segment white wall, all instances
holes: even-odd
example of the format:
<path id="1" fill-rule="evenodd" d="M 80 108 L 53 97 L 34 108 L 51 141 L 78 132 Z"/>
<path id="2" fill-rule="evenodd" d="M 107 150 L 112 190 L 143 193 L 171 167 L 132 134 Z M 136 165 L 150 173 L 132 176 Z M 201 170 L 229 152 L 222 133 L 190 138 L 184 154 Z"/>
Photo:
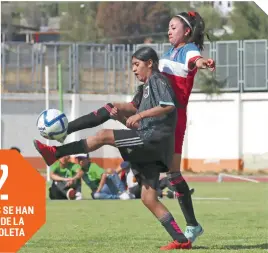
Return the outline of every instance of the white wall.
<path id="1" fill-rule="evenodd" d="M 191 159 L 205 159 L 214 162 L 224 159 L 244 159 L 244 168 L 255 169 L 268 168 L 268 94 L 264 93 L 230 93 L 208 99 L 204 94 L 191 94 L 188 110 L 188 127 L 184 144 L 184 157 Z"/>
<path id="2" fill-rule="evenodd" d="M 245 167 L 254 169 L 264 168 L 268 168 L 268 94 L 264 93 L 230 93 L 210 98 L 202 94 L 191 94 L 188 110 L 188 126 L 183 149 L 183 157 L 191 159 L 203 159 L 207 161 L 214 161 L 225 159 L 244 159 Z M 1 137 L 2 148 L 9 148 L 10 146 L 17 145 L 22 149 L 24 155 L 33 157 L 38 155 L 32 144 L 32 140 L 35 138 L 43 139 L 39 135 L 36 129 L 36 118 L 45 106 L 44 95 L 40 94 L 2 94 L 2 132 Z M 97 109 L 105 103 L 115 101 L 130 101 L 132 96 L 100 95 L 65 95 L 65 112 L 70 119 L 78 117 Z M 68 141 L 76 140 L 91 135 L 95 134 L 98 129 L 105 128 L 121 128 L 121 124 L 111 120 L 99 127 L 81 131 L 68 137 Z M 91 154 L 95 157 L 120 157 L 119 153 L 115 148 L 109 147 L 105 147 Z M 50 107 L 58 108 L 58 96 L 50 95 Z"/>

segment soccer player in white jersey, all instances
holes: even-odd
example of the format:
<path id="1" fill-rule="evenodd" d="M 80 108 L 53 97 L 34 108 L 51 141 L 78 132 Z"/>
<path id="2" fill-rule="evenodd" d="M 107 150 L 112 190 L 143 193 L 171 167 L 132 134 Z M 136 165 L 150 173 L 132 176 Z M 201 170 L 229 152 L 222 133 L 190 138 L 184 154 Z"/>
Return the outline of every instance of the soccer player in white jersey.
<path id="1" fill-rule="evenodd" d="M 181 106 L 177 111 L 177 116 L 178 120 L 175 135 L 175 153 L 173 157 L 173 161 L 168 174 L 167 175 L 177 194 L 179 203 L 185 218 L 187 225 L 185 233 L 186 237 L 193 242 L 197 237 L 203 233 L 203 229 L 197 221 L 195 217 L 189 186 L 182 176 L 180 170 L 182 149 L 187 120 L 187 108 L 188 102 L 194 83 L 194 79 L 198 69 L 203 69 L 207 68 L 213 71 L 215 68 L 215 62 L 211 59 L 205 59 L 200 55 L 204 47 L 205 25 L 204 21 L 200 15 L 196 12 L 183 12 L 173 17 L 170 21 L 168 31 L 169 41 L 172 46 L 162 57 L 159 64 L 160 71 L 169 78 L 170 81 L 178 102 Z"/>

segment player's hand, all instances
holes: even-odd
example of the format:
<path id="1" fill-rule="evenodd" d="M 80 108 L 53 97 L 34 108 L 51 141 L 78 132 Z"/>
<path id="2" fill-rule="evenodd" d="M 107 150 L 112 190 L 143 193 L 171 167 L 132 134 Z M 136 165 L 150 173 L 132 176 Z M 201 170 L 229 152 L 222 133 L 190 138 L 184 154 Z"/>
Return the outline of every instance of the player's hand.
<path id="1" fill-rule="evenodd" d="M 206 62 L 206 66 L 209 70 L 214 71 L 215 69 L 215 61 L 212 59 L 207 59 Z"/>
<path id="2" fill-rule="evenodd" d="M 212 59 L 207 59 L 201 58 L 197 60 L 196 63 L 196 67 L 199 69 L 207 69 L 207 68 L 212 71 L 216 70 L 215 69 L 215 61 Z"/>
<path id="3" fill-rule="evenodd" d="M 139 123 L 142 118 L 141 118 L 140 114 L 136 114 L 128 118 L 126 122 L 126 126 L 129 128 L 137 128 L 139 127 Z"/>
<path id="4" fill-rule="evenodd" d="M 118 120 L 119 118 L 119 112 L 118 108 L 114 107 L 113 107 L 110 113 L 110 117 L 115 120 Z"/>

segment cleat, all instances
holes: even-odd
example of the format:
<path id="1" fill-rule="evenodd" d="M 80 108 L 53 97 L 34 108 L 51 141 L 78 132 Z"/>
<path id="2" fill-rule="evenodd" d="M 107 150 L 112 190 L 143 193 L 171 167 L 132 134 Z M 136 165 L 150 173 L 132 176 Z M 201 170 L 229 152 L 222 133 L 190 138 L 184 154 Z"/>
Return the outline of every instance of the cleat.
<path id="1" fill-rule="evenodd" d="M 195 191 L 195 189 L 193 188 L 190 189 L 190 194 L 193 195 Z"/>
<path id="2" fill-rule="evenodd" d="M 204 231 L 201 225 L 199 223 L 198 226 L 187 226 L 184 234 L 187 239 L 191 241 L 192 244 L 196 239 L 198 236 L 202 235 Z"/>
<path id="3" fill-rule="evenodd" d="M 160 247 L 160 250 L 169 250 L 184 249 L 191 249 L 192 247 L 192 245 L 190 241 L 189 241 L 185 243 L 179 243 L 179 242 L 175 240 L 175 241 L 172 242 L 165 246 Z"/>
<path id="4" fill-rule="evenodd" d="M 53 163 L 57 161 L 56 154 L 56 147 L 54 146 L 48 146 L 44 144 L 43 144 L 39 141 L 38 140 L 34 140 L 34 145 L 37 150 L 43 158 L 48 166 L 52 165 Z"/>
<path id="5" fill-rule="evenodd" d="M 66 196 L 68 200 L 75 200 L 76 198 L 76 191 L 72 188 L 71 188 L 67 191 Z"/>

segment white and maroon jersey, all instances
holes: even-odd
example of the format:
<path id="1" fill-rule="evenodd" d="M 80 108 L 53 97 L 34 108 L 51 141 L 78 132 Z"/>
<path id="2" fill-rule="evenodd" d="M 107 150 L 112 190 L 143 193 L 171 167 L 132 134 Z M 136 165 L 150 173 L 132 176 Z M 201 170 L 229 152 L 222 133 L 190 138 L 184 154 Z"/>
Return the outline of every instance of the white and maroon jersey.
<path id="1" fill-rule="evenodd" d="M 197 71 L 197 69 L 191 66 L 197 59 L 201 58 L 201 54 L 199 48 L 193 43 L 188 43 L 181 47 L 177 48 L 172 47 L 169 51 L 164 54 L 160 60 L 159 65 L 159 69 L 162 73 L 168 77 L 171 83 L 179 104 L 185 107 L 187 106 L 189 98 L 193 85 L 194 81 L 194 77 Z"/>

